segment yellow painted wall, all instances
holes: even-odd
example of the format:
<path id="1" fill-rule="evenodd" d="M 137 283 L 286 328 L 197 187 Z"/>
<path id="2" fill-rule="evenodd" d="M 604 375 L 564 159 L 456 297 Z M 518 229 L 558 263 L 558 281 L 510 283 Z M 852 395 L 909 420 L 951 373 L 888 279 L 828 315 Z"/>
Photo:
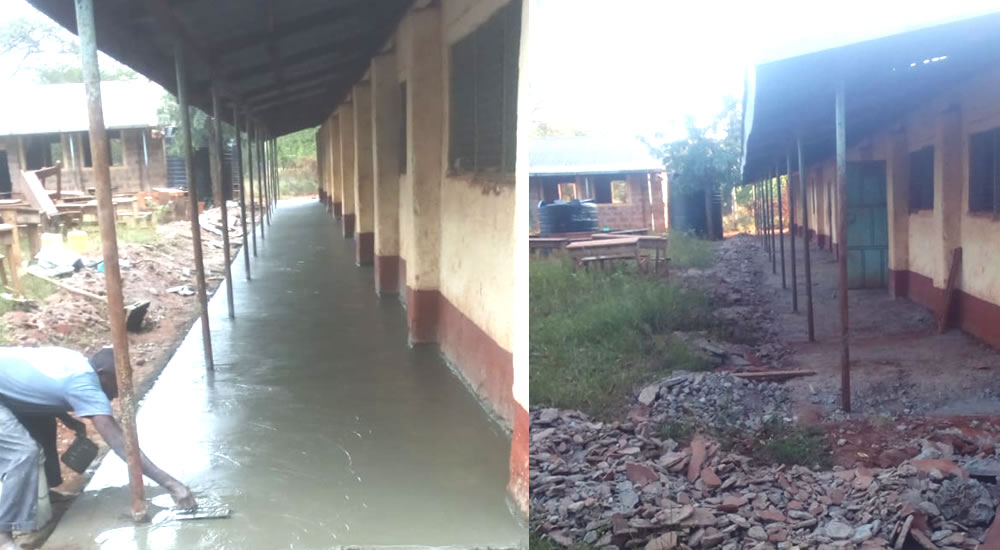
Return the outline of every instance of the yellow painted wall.
<path id="1" fill-rule="evenodd" d="M 967 293 L 996 304 L 1000 304 L 1000 256 L 997 252 L 1000 241 L 1000 222 L 990 215 L 969 213 L 969 135 L 1000 126 L 1000 67 L 968 80 L 957 83 L 931 101 L 884 128 L 848 151 L 848 160 L 890 160 L 889 146 L 894 135 L 901 133 L 907 154 L 932 144 L 935 148 L 935 211 L 910 212 L 907 217 L 908 250 L 903 259 L 890 251 L 893 270 L 908 270 L 931 278 L 939 289 L 944 286 L 950 264 L 952 246 L 963 247 L 963 261 L 958 287 Z M 820 196 L 810 196 L 810 227 L 824 234 L 831 234 L 826 217 L 826 184 L 834 179 L 832 158 L 809 166 L 809 190 L 818 192 Z M 952 204 L 952 212 L 942 211 L 942 196 Z M 947 168 L 953 162 L 954 169 Z"/>
<path id="2" fill-rule="evenodd" d="M 514 282 L 512 277 L 514 254 L 514 243 L 510 236 L 514 233 L 514 216 L 515 204 L 513 178 L 508 176 L 506 183 L 496 186 L 496 193 L 466 179 L 447 178 L 442 196 L 441 293 L 503 348 L 509 352 L 512 348 Z"/>

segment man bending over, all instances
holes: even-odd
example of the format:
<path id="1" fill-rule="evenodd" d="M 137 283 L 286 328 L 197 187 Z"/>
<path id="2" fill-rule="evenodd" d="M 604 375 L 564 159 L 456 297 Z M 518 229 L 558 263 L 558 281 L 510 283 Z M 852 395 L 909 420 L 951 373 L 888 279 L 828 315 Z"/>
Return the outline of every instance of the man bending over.
<path id="1" fill-rule="evenodd" d="M 121 427 L 112 415 L 111 400 L 118 396 L 112 348 L 104 348 L 88 360 L 84 355 L 66 348 L 50 347 L 0 347 L 0 484 L 0 550 L 20 550 L 12 536 L 13 531 L 29 531 L 37 528 L 35 518 L 37 505 L 40 443 L 34 440 L 19 420 L 17 416 L 60 416 L 72 410 L 80 418 L 89 418 L 96 430 L 116 454 L 124 460 L 124 437 Z M 155 465 L 140 451 L 142 472 L 169 492 L 180 508 L 194 508 L 197 503 L 187 487 Z"/>

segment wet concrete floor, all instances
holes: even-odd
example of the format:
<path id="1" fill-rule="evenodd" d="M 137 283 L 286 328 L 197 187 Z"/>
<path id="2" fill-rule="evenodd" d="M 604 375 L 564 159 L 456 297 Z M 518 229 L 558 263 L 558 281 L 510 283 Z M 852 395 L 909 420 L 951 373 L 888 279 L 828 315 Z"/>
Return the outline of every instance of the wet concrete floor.
<path id="1" fill-rule="evenodd" d="M 200 327 L 196 324 L 139 408 L 140 446 L 156 464 L 190 486 L 197 495 L 217 498 L 232 508 L 231 518 L 170 522 L 151 505 L 152 523 L 135 527 L 128 519 L 129 502 L 124 462 L 109 454 L 86 489 L 66 514 L 44 548 L 63 549 L 313 549 L 347 547 L 514 547 L 526 544 L 526 530 L 511 515 L 505 490 L 508 473 L 509 438 L 494 424 L 433 348 L 408 348 L 405 315 L 395 298 L 378 299 L 374 294 L 371 269 L 355 267 L 353 241 L 342 239 L 339 227 L 314 200 L 282 203 L 252 265 L 253 282 L 245 282 L 242 257 L 233 262 L 237 320 L 227 319 L 224 289 L 217 293 L 210 306 L 216 369 L 210 376 L 204 369 Z M 163 491 L 147 478 L 147 497 L 161 503 Z"/>

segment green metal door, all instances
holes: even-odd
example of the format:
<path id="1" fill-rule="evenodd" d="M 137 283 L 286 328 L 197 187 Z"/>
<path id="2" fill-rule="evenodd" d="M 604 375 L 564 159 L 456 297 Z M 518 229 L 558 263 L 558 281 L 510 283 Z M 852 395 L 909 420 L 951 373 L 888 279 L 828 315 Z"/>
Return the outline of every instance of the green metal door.
<path id="1" fill-rule="evenodd" d="M 888 281 L 888 242 L 886 165 L 884 161 L 847 163 L 847 252 L 848 288 L 886 288 Z"/>

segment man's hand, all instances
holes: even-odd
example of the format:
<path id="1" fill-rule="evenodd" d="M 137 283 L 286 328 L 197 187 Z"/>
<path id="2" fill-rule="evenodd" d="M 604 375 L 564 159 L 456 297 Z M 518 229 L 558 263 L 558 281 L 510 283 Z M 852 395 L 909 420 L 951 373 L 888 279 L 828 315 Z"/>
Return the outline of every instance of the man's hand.
<path id="1" fill-rule="evenodd" d="M 168 483 L 165 487 L 170 493 L 175 503 L 176 507 L 187 510 L 193 510 L 197 508 L 197 503 L 189 488 L 180 483 L 174 482 L 172 483 Z"/>
<path id="2" fill-rule="evenodd" d="M 196 509 L 197 504 L 191 492 L 188 488 L 152 463 L 140 450 L 140 454 L 142 473 L 155 481 L 169 492 L 178 507 L 184 509 Z M 97 431 L 119 457 L 126 461 L 124 446 L 124 437 L 121 428 L 113 417 L 108 415 L 96 415 L 90 418 Z"/>

